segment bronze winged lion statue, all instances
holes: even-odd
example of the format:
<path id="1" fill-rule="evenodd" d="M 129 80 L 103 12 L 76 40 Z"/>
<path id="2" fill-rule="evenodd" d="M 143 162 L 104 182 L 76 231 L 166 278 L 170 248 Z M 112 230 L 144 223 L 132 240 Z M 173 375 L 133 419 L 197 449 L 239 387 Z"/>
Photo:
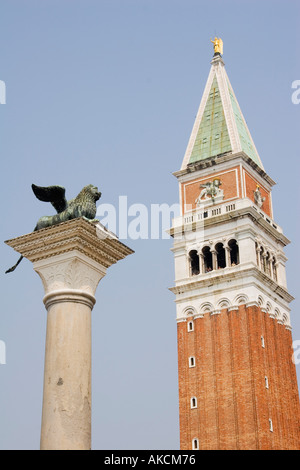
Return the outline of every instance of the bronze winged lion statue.
<path id="1" fill-rule="evenodd" d="M 65 188 L 57 185 L 56 186 L 42 187 L 32 184 L 32 189 L 37 199 L 46 202 L 50 202 L 57 212 L 57 214 L 50 216 L 44 216 L 39 219 L 34 230 L 35 231 L 67 221 L 76 218 L 82 217 L 88 220 L 93 220 L 96 215 L 96 201 L 100 200 L 101 194 L 96 186 L 90 185 L 85 186 L 77 196 L 67 202 L 65 195 Z M 6 273 L 13 272 L 22 260 L 24 256 L 21 256 L 15 265 L 6 271 Z"/>

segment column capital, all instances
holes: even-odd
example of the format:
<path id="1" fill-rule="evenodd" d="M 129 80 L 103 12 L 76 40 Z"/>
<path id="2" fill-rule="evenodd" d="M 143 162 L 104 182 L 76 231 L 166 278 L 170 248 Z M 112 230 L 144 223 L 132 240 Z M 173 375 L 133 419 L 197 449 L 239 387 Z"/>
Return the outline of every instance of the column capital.
<path id="1" fill-rule="evenodd" d="M 92 308 L 95 302 L 94 297 L 98 283 L 105 276 L 107 268 L 134 252 L 118 240 L 116 236 L 107 230 L 99 223 L 92 223 L 82 218 L 78 218 L 6 241 L 7 244 L 33 263 L 33 268 L 40 276 L 44 286 L 45 292 L 44 302 L 47 309 L 51 303 L 70 301 L 86 303 Z"/>

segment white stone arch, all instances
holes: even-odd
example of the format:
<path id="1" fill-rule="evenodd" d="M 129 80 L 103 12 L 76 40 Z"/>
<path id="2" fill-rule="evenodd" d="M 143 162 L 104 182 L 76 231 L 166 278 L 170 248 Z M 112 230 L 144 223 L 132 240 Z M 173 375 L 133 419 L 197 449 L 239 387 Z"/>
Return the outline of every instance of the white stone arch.
<path id="1" fill-rule="evenodd" d="M 226 240 L 225 251 L 227 248 L 228 252 L 228 262 L 229 266 L 239 265 L 240 261 L 239 241 L 235 235 L 234 235 L 230 237 L 229 237 L 227 241 Z"/>
<path id="2" fill-rule="evenodd" d="M 266 249 L 265 245 L 261 242 L 259 245 L 259 250 L 260 262 L 262 268 L 262 259 L 265 253 L 266 253 Z"/>
<path id="3" fill-rule="evenodd" d="M 226 248 L 225 241 L 222 239 L 214 242 L 213 249 L 216 259 L 216 268 L 221 269 L 228 267 L 228 264 L 226 252 Z"/>
<path id="4" fill-rule="evenodd" d="M 217 305 L 217 309 L 222 309 L 227 308 L 231 306 L 231 303 L 229 299 L 227 298 L 222 298 L 218 301 Z"/>
<path id="5" fill-rule="evenodd" d="M 203 302 L 205 303 L 201 304 L 200 308 L 200 312 L 204 314 L 205 313 L 209 313 L 213 311 L 214 311 L 214 307 L 213 304 L 212 304 L 208 302 Z"/>
<path id="6" fill-rule="evenodd" d="M 224 246 L 229 247 L 229 242 L 234 240 L 237 244 L 238 246 L 239 244 L 237 237 L 234 235 L 229 235 L 225 240 L 223 243 L 224 243 Z"/>
<path id="7" fill-rule="evenodd" d="M 259 295 L 257 301 L 259 306 L 262 307 L 264 306 L 265 301 L 263 297 L 264 296 Z"/>
<path id="8" fill-rule="evenodd" d="M 273 308 L 272 304 L 268 301 L 266 304 L 266 309 L 269 314 L 271 314 L 273 312 Z"/>
<path id="9" fill-rule="evenodd" d="M 209 241 L 209 243 L 203 243 L 201 249 L 201 254 L 202 272 L 205 273 L 214 270 L 213 253 L 214 250 L 212 245 Z"/>
<path id="10" fill-rule="evenodd" d="M 223 240 L 225 239 L 217 239 L 213 241 L 212 248 L 215 249 L 216 247 L 216 245 L 221 244 L 224 246 L 224 249 L 226 245 L 226 241 Z"/>
<path id="11" fill-rule="evenodd" d="M 271 267 L 272 277 L 277 283 L 278 277 L 277 266 L 278 268 L 277 254 L 273 253 L 272 255 L 271 262 Z"/>
<path id="12" fill-rule="evenodd" d="M 280 319 L 281 319 L 281 314 L 280 310 L 276 307 L 274 311 L 275 317 L 277 320 Z"/>
<path id="13" fill-rule="evenodd" d="M 289 323 L 289 319 L 287 314 L 285 313 L 283 313 L 282 316 L 282 320 L 285 325 L 288 325 Z"/>
<path id="14" fill-rule="evenodd" d="M 240 293 L 242 294 L 238 294 L 235 298 L 234 301 L 234 305 L 240 305 L 248 303 L 249 299 L 247 295 Z"/>
<path id="15" fill-rule="evenodd" d="M 189 274 L 190 276 L 197 275 L 200 273 L 200 261 L 198 249 L 197 247 L 193 247 L 195 248 L 190 248 L 188 252 L 188 256 Z"/>
<path id="16" fill-rule="evenodd" d="M 187 317 L 191 317 L 191 320 L 195 314 L 196 315 L 197 312 L 196 311 L 195 307 L 191 306 L 188 306 L 183 309 L 183 315 Z"/>

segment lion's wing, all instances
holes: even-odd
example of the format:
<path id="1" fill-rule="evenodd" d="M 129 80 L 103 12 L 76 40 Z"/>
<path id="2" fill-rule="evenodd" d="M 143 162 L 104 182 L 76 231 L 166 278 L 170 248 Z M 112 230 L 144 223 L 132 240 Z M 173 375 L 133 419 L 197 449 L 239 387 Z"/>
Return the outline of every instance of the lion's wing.
<path id="1" fill-rule="evenodd" d="M 32 189 L 36 197 L 40 200 L 46 202 L 50 202 L 56 210 L 58 214 L 62 212 L 67 208 L 67 201 L 65 197 L 65 188 L 61 186 L 57 186 L 41 187 L 32 184 Z"/>

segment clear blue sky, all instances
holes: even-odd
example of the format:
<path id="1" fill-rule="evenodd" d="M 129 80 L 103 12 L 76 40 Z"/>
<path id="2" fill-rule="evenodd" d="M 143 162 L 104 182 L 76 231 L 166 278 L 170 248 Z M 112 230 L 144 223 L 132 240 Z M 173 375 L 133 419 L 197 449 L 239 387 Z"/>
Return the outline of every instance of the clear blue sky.
<path id="1" fill-rule="evenodd" d="M 275 219 L 292 243 L 286 250 L 288 285 L 291 295 L 298 296 L 299 282 L 299 105 L 291 104 L 292 82 L 300 78 L 299 61 L 299 0 L 226 1 L 180 0 L 0 0 L 0 77 L 7 85 L 7 104 L 0 106 L 0 128 L 2 241 L 32 231 L 39 216 L 49 213 L 49 207 L 36 200 L 31 190 L 31 182 L 40 185 L 60 184 L 66 187 L 69 199 L 88 183 L 98 185 L 102 192 L 102 202 L 117 204 L 120 195 L 127 195 L 129 204 L 178 203 L 178 184 L 172 173 L 180 167 L 210 67 L 213 49 L 209 39 L 216 34 L 223 38 L 226 69 L 267 172 L 278 184 L 272 192 Z M 178 449 L 179 441 L 175 304 L 173 295 L 168 289 L 175 282 L 171 240 L 126 240 L 136 253 L 110 269 L 98 287 L 97 302 L 93 312 L 93 449 Z M 7 365 L 0 365 L 0 449 L 39 449 L 46 314 L 42 301 L 43 293 L 42 283 L 26 259 L 12 276 L 4 276 L 4 271 L 16 261 L 17 254 L 1 243 L 1 296 L 0 337 L 7 345 Z M 299 298 L 292 303 L 293 338 L 300 340 Z"/>

